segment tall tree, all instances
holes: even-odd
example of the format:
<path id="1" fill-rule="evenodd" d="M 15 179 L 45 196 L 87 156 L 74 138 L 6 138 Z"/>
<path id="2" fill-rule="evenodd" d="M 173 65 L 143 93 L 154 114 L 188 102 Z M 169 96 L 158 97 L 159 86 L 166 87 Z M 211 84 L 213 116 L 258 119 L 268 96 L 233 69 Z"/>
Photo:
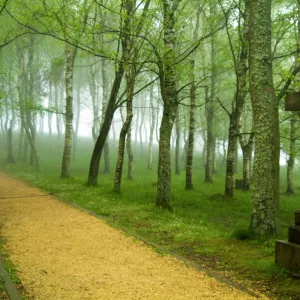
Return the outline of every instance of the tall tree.
<path id="1" fill-rule="evenodd" d="M 250 231 L 253 235 L 261 237 L 268 237 L 277 234 L 278 230 L 277 223 L 279 204 L 279 158 L 280 148 L 279 135 L 278 104 L 274 90 L 272 74 L 271 45 L 271 0 L 249 0 L 250 12 L 249 20 L 250 36 L 249 61 L 250 90 L 253 113 L 255 140 L 255 147 L 252 203 L 253 207 L 250 225 Z"/>
<path id="2" fill-rule="evenodd" d="M 185 189 L 193 189 L 192 177 L 193 157 L 194 150 L 195 118 L 196 96 L 195 70 L 196 56 L 196 50 L 192 55 L 190 60 L 191 72 L 191 76 L 190 99 L 190 107 L 189 118 L 188 141 L 187 147 L 186 164 L 186 184 Z M 196 17 L 196 22 L 193 35 L 193 41 L 197 41 L 198 37 L 200 13 L 201 11 L 200 6 L 199 6 Z"/>
<path id="3" fill-rule="evenodd" d="M 163 110 L 163 114 L 160 129 L 159 149 L 158 166 L 158 178 L 156 204 L 161 207 L 172 210 L 171 201 L 171 172 L 170 149 L 170 141 L 172 133 L 172 129 L 176 118 L 176 114 L 178 106 L 178 98 L 176 86 L 177 86 L 177 75 L 175 67 L 175 57 L 176 53 L 175 50 L 177 39 L 176 40 L 175 17 L 175 13 L 177 5 L 177 1 L 170 0 L 162 0 L 163 9 L 164 49 L 163 57 L 158 56 L 159 62 L 158 60 L 160 83 L 161 93 L 164 105 Z"/>
<path id="4" fill-rule="evenodd" d="M 228 113 L 230 120 L 228 138 L 228 143 L 226 163 L 225 188 L 225 195 L 232 197 L 234 196 L 234 180 L 233 175 L 235 171 L 235 167 L 237 164 L 236 154 L 238 153 L 237 144 L 239 133 L 240 123 L 240 119 L 243 109 L 247 93 L 247 82 L 248 60 L 248 52 L 249 44 L 248 46 L 249 24 L 249 5 L 248 0 L 244 0 L 244 9 L 240 8 L 239 17 L 239 23 L 242 28 L 239 30 L 243 33 L 240 36 L 240 52 L 237 59 L 236 57 L 231 36 L 229 31 L 228 16 L 224 13 L 226 20 L 226 27 L 230 46 L 234 63 L 236 78 L 236 89 L 232 104 L 232 112 Z"/>

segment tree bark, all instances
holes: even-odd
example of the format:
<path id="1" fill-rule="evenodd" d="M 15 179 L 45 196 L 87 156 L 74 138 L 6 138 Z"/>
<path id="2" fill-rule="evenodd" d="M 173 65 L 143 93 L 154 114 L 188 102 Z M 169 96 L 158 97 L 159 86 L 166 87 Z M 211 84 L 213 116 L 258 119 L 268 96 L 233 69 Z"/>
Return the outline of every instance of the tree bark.
<path id="1" fill-rule="evenodd" d="M 135 80 L 135 66 L 130 66 L 131 71 L 126 71 L 126 87 L 127 101 L 126 106 L 127 110 L 126 119 L 124 123 L 120 132 L 119 141 L 118 157 L 116 167 L 114 181 L 113 191 L 119 193 L 121 188 L 121 182 L 123 166 L 125 147 L 125 139 L 131 124 L 132 119 L 133 115 L 133 107 L 132 109 L 133 96 Z"/>
<path id="2" fill-rule="evenodd" d="M 234 197 L 234 175 L 237 171 L 237 162 L 238 164 L 237 155 L 238 154 L 237 145 L 238 137 L 240 125 L 240 119 L 243 109 L 245 102 L 247 91 L 247 74 L 248 68 L 247 64 L 249 48 L 249 4 L 247 0 L 245 2 L 245 7 L 244 12 L 240 14 L 243 15 L 244 22 L 242 30 L 243 34 L 241 38 L 241 48 L 238 61 L 236 63 L 236 79 L 237 85 L 235 94 L 232 105 L 232 112 L 230 116 L 229 132 L 228 137 L 228 145 L 226 163 L 225 188 L 225 195 L 230 197 Z"/>
<path id="3" fill-rule="evenodd" d="M 153 95 L 153 85 L 151 85 L 150 88 L 150 103 L 151 115 L 150 134 L 149 140 L 148 159 L 148 170 L 152 170 L 153 160 L 153 142 L 155 126 L 156 116 L 154 106 L 153 100 L 154 102 Z"/>
<path id="4" fill-rule="evenodd" d="M 180 174 L 180 140 L 181 136 L 180 131 L 180 120 L 179 107 L 177 108 L 175 124 L 176 124 L 176 139 L 175 156 L 175 174 L 178 175 Z"/>
<path id="5" fill-rule="evenodd" d="M 211 37 L 211 78 L 210 93 L 209 100 L 205 106 L 206 110 L 207 128 L 207 137 L 206 142 L 207 150 L 206 154 L 205 175 L 205 183 L 212 183 L 213 167 L 213 161 L 214 163 L 213 156 L 215 135 L 214 130 L 214 106 L 216 91 L 216 78 L 217 74 L 216 65 L 215 58 L 216 60 L 216 52 L 215 37 L 213 34 Z M 210 14 L 213 15 L 215 14 L 215 4 L 210 4 Z"/>
<path id="6" fill-rule="evenodd" d="M 268 237 L 276 235 L 278 231 L 277 225 L 279 205 L 279 155 L 280 151 L 278 109 L 278 104 L 274 90 L 272 74 L 271 45 L 271 0 L 249 0 L 250 8 L 250 44 L 249 59 L 250 81 L 250 90 L 253 114 L 255 137 L 255 149 L 253 173 L 253 186 L 252 203 L 253 207 L 250 225 L 250 231 L 254 236 L 263 237 Z"/>
<path id="7" fill-rule="evenodd" d="M 65 137 L 63 155 L 61 169 L 61 178 L 69 178 L 70 176 L 71 150 L 72 148 L 73 120 L 73 72 L 74 64 L 77 48 L 72 48 L 72 50 L 70 45 L 66 43 L 65 47 L 66 61 L 66 101 L 65 124 Z"/>
<path id="8" fill-rule="evenodd" d="M 8 157 L 7 155 L 6 163 L 12 164 L 15 163 L 15 159 L 13 153 L 13 141 L 12 128 L 10 127 L 7 132 L 7 137 L 8 153 Z"/>
<path id="9" fill-rule="evenodd" d="M 293 174 L 293 170 L 295 161 L 295 154 L 296 134 L 296 120 L 294 119 L 291 120 L 290 135 L 290 141 L 289 154 L 289 158 L 287 162 L 287 184 L 286 195 L 290 195 L 294 194 Z"/>
<path id="10" fill-rule="evenodd" d="M 172 210 L 171 201 L 171 172 L 170 149 L 170 142 L 173 126 L 175 121 L 178 104 L 177 97 L 177 91 L 176 87 L 177 81 L 177 76 L 174 63 L 176 39 L 175 28 L 175 8 L 174 1 L 164 0 L 163 2 L 164 26 L 164 54 L 163 61 L 159 60 L 159 68 L 161 92 L 164 104 L 163 113 L 160 129 L 159 154 L 158 161 L 158 177 L 156 205 L 169 210 Z"/>
<path id="11" fill-rule="evenodd" d="M 104 119 L 104 115 L 106 111 L 107 106 L 108 92 L 108 84 L 109 86 L 108 77 L 108 69 L 107 71 L 108 65 L 107 63 L 104 59 L 102 62 L 102 116 L 103 116 L 101 121 L 103 125 Z M 104 173 L 108 174 L 110 171 L 110 162 L 108 137 L 107 137 L 105 141 L 104 148 Z"/>
<path id="12" fill-rule="evenodd" d="M 243 155 L 243 189 L 245 190 L 249 190 L 250 188 L 250 178 L 251 162 L 252 150 L 253 144 L 254 134 L 250 134 L 248 140 L 245 139 L 247 138 L 240 139 L 240 144 L 242 149 Z"/>

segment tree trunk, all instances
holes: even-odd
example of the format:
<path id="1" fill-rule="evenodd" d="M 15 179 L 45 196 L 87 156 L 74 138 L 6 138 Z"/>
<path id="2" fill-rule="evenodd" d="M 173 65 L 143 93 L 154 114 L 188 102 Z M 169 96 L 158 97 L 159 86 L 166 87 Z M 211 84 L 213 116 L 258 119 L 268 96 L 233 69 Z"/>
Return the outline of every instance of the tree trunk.
<path id="1" fill-rule="evenodd" d="M 138 141 L 139 125 L 139 124 L 140 108 L 137 108 L 136 111 L 137 111 L 136 115 L 135 130 L 135 143 L 139 142 Z"/>
<path id="2" fill-rule="evenodd" d="M 229 129 L 228 142 L 227 155 L 226 164 L 225 185 L 225 195 L 231 197 L 235 196 L 234 195 L 234 178 L 233 176 L 234 172 L 235 156 L 237 140 L 237 131 L 238 125 L 235 123 L 239 121 L 236 119 L 236 115 L 237 114 L 233 113 L 230 116 L 230 122 Z"/>
<path id="3" fill-rule="evenodd" d="M 108 65 L 106 61 L 104 59 L 102 62 L 102 118 L 101 122 L 103 125 L 104 119 L 104 115 L 106 111 L 108 98 L 108 73 L 107 69 Z M 108 174 L 110 171 L 110 161 L 109 150 L 109 146 L 108 139 L 109 141 L 109 136 L 108 136 L 105 141 L 104 148 L 104 173 Z"/>
<path id="4" fill-rule="evenodd" d="M 75 128 L 73 132 L 73 137 L 74 135 L 73 142 L 73 148 L 72 157 L 74 161 L 76 158 L 77 147 L 78 141 L 78 134 L 80 121 L 81 109 L 80 92 L 80 86 L 78 83 L 77 90 L 76 107 L 76 115 Z"/>
<path id="5" fill-rule="evenodd" d="M 70 45 L 66 44 L 65 46 L 66 62 L 66 102 L 65 125 L 65 135 L 64 148 L 61 169 L 61 178 L 70 178 L 70 170 L 71 154 L 72 144 L 73 122 L 73 72 L 74 64 L 77 48 L 70 49 Z"/>
<path id="6" fill-rule="evenodd" d="M 100 122 L 99 113 L 98 94 L 97 92 L 98 90 L 96 75 L 96 71 L 94 66 L 90 66 L 90 72 L 91 78 L 89 82 L 90 95 L 91 95 L 92 102 L 93 116 L 92 135 L 94 141 L 95 143 L 99 132 L 99 126 Z"/>
<path id="7" fill-rule="evenodd" d="M 13 153 L 13 141 L 12 128 L 10 127 L 7 132 L 7 137 L 8 151 L 8 155 L 6 161 L 6 163 L 12 164 L 16 162 L 15 161 Z"/>
<path id="8" fill-rule="evenodd" d="M 97 183 L 99 167 L 100 160 L 105 143 L 112 123 L 113 118 L 118 94 L 123 76 L 125 71 L 124 64 L 129 56 L 129 38 L 131 38 L 130 34 L 130 25 L 132 14 L 134 13 L 135 1 L 130 0 L 126 0 L 124 5 L 126 17 L 124 20 L 123 28 L 121 28 L 121 34 L 120 41 L 122 45 L 122 56 L 120 60 L 118 65 L 115 70 L 115 77 L 106 109 L 105 115 L 100 131 L 100 133 L 95 144 L 93 152 L 91 159 L 88 180 L 88 185 L 96 185 Z"/>
<path id="9" fill-rule="evenodd" d="M 134 163 L 133 155 L 131 139 L 132 133 L 132 127 L 130 124 L 130 127 L 129 127 L 126 139 L 126 144 L 128 159 L 128 169 L 127 178 L 128 180 L 132 180 L 133 178 L 133 161 Z"/>
<path id="10" fill-rule="evenodd" d="M 189 122 L 188 135 L 188 139 L 187 144 L 185 138 L 185 143 L 186 163 L 186 182 L 185 189 L 193 189 L 192 174 L 193 162 L 194 146 L 195 124 L 195 115 L 196 95 L 195 74 L 196 52 L 196 50 L 192 55 L 190 63 L 191 69 L 191 82 L 192 82 L 190 90 L 190 101 Z M 201 10 L 199 5 L 196 17 L 196 23 L 193 35 L 193 40 L 197 42 L 199 34 L 198 35 L 200 20 L 200 14 Z"/>
<path id="11" fill-rule="evenodd" d="M 242 149 L 243 155 L 243 189 L 245 190 L 249 190 L 250 188 L 250 180 L 251 160 L 252 150 L 253 144 L 254 134 L 250 134 L 250 135 L 247 141 L 244 137 L 244 139 L 240 139 L 240 144 Z"/>
<path id="12" fill-rule="evenodd" d="M 118 156 L 115 173 L 113 191 L 119 193 L 121 188 L 121 182 L 123 166 L 125 147 L 125 139 L 131 124 L 132 119 L 133 115 L 133 111 L 132 105 L 134 88 L 135 80 L 135 66 L 130 66 L 130 71 L 126 70 L 126 86 L 127 102 L 126 106 L 127 110 L 126 119 L 124 123 L 120 132 L 119 143 Z"/>
<path id="13" fill-rule="evenodd" d="M 175 157 L 175 174 L 178 175 L 180 174 L 180 137 L 181 139 L 180 130 L 180 122 L 179 107 L 177 108 L 176 117 L 176 140 Z"/>
<path id="14" fill-rule="evenodd" d="M 53 98 L 52 100 L 53 95 L 52 88 L 52 83 L 50 79 L 49 83 L 49 87 L 48 104 L 48 109 L 52 109 L 53 105 Z M 48 126 L 49 134 L 49 138 L 51 141 L 52 135 L 52 122 L 53 114 L 50 112 L 48 112 Z M 49 146 L 51 146 L 51 142 L 49 144 Z"/>
<path id="15" fill-rule="evenodd" d="M 153 100 L 154 102 L 153 95 L 153 85 L 151 85 L 150 88 L 150 101 L 151 115 L 150 134 L 149 142 L 148 159 L 148 170 L 152 170 L 153 158 L 153 141 L 155 126 L 155 122 L 156 116 L 154 108 L 154 105 Z"/>
<path id="16" fill-rule="evenodd" d="M 271 42 L 271 0 L 249 0 L 250 8 L 250 52 L 249 66 L 250 70 L 250 90 L 253 114 L 255 137 L 255 147 L 252 202 L 253 207 L 250 225 L 250 232 L 254 235 L 260 237 L 269 237 L 277 234 L 278 230 L 277 225 L 279 205 L 279 157 L 280 151 L 278 109 L 278 105 L 274 89 L 272 75 Z"/>
<path id="17" fill-rule="evenodd" d="M 59 95 L 58 96 L 59 89 L 59 85 L 57 84 L 55 84 L 54 88 L 55 106 L 56 112 L 57 110 L 56 117 L 56 123 L 57 137 L 59 141 L 61 138 L 61 118 L 60 114 Z"/>
<path id="18" fill-rule="evenodd" d="M 139 109 L 141 110 L 141 121 L 139 127 L 139 139 L 140 147 L 141 155 L 145 154 L 144 153 L 143 140 L 143 135 L 142 131 L 144 124 L 144 108 Z"/>
<path id="19" fill-rule="evenodd" d="M 124 72 L 123 62 L 121 61 L 118 69 L 115 73 L 115 77 L 110 96 L 107 106 L 103 122 L 100 131 L 99 135 L 95 144 L 91 159 L 88 180 L 88 185 L 97 185 L 97 182 L 99 170 L 99 165 L 101 156 L 112 122 L 118 93 L 121 83 Z"/>
<path id="20" fill-rule="evenodd" d="M 196 90 L 194 78 L 194 76 L 193 75 L 192 86 L 191 84 L 190 95 L 190 116 L 189 123 L 188 144 L 187 148 L 186 167 L 186 184 L 185 189 L 193 189 L 192 176 L 193 159 L 194 147 L 194 142 L 195 120 L 195 110 Z M 195 60 L 192 60 L 191 65 L 192 63 L 192 69 L 194 69 Z"/>
<path id="21" fill-rule="evenodd" d="M 294 194 L 293 174 L 293 171 L 295 159 L 295 154 L 296 134 L 296 120 L 294 119 L 291 120 L 290 135 L 290 141 L 289 158 L 287 162 L 287 184 L 286 195 L 290 195 Z"/>
<path id="22" fill-rule="evenodd" d="M 215 37 L 213 34 L 211 37 L 211 79 L 210 94 L 209 101 L 205 104 L 206 109 L 207 129 L 207 137 L 206 142 L 207 150 L 206 154 L 205 177 L 205 183 L 212 183 L 213 166 L 214 160 L 213 158 L 215 134 L 214 131 L 214 105 L 216 89 L 216 78 L 217 74 L 216 65 L 215 58 L 216 60 L 216 52 Z M 214 4 L 210 4 L 210 13 L 212 16 L 215 12 Z"/>
<path id="23" fill-rule="evenodd" d="M 235 93 L 232 105 L 232 112 L 230 116 L 229 132 L 228 137 L 228 146 L 226 162 L 225 189 L 225 195 L 230 197 L 234 197 L 234 175 L 237 171 L 238 157 L 238 149 L 237 145 L 240 123 L 240 119 L 243 109 L 245 102 L 247 91 L 247 74 L 248 68 L 247 64 L 249 48 L 249 7 L 248 0 L 245 0 L 245 8 L 243 13 L 240 14 L 244 17 L 244 22 L 242 30 L 243 34 L 241 38 L 241 48 L 238 61 L 236 63 L 236 80 L 237 84 Z"/>
<path id="24" fill-rule="evenodd" d="M 177 91 L 176 87 L 177 81 L 177 76 L 175 68 L 174 60 L 176 56 L 175 53 L 176 38 L 175 29 L 175 12 L 174 10 L 175 6 L 172 0 L 171 1 L 163 0 L 164 14 L 164 53 L 163 62 L 159 60 L 159 66 L 160 82 L 162 98 L 164 103 L 163 114 L 160 130 L 159 152 L 158 163 L 158 179 L 156 204 L 161 207 L 172 211 L 171 200 L 171 171 L 170 148 L 170 142 L 172 130 L 175 120 L 178 107 Z"/>

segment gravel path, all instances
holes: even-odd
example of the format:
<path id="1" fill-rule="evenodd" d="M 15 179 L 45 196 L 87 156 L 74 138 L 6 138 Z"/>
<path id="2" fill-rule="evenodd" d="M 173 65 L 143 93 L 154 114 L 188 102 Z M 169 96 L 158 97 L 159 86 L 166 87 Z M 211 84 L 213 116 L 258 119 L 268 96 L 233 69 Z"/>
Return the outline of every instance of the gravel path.
<path id="1" fill-rule="evenodd" d="M 29 186 L 0 172 L 0 235 L 6 240 L 6 247 L 11 259 L 18 269 L 19 276 L 26 290 L 33 299 L 50 300 L 71 299 L 82 300 L 86 299 L 121 300 L 125 299 L 166 300 L 189 299 L 244 300 L 257 299 L 207 276 L 203 273 L 185 265 L 171 256 L 161 256 L 150 248 L 134 238 L 126 236 L 120 231 L 110 227 L 102 221 L 79 210 L 61 202 L 37 189 Z M 259 299 L 268 299 L 262 295 Z"/>

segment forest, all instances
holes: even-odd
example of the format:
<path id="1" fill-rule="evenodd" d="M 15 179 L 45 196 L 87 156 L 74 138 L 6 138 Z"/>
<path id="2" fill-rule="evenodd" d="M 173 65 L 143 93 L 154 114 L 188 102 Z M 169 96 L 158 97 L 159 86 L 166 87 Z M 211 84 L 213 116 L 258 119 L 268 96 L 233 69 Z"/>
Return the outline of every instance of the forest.
<path id="1" fill-rule="evenodd" d="M 289 226 L 294 224 L 294 212 L 299 210 L 300 106 L 300 1 L 278 0 L 215 0 L 205 1 L 183 0 L 22 0 L 0 0 L 0 156 L 1 170 L 101 216 L 156 244 L 162 245 L 172 253 L 180 254 L 209 269 L 225 272 L 237 282 L 249 281 L 248 286 L 258 286 L 261 291 L 275 295 L 282 299 L 300 299 L 299 277 L 274 263 L 275 240 L 287 240 Z M 288 108 L 286 102 L 290 95 L 297 97 L 298 108 Z"/>

